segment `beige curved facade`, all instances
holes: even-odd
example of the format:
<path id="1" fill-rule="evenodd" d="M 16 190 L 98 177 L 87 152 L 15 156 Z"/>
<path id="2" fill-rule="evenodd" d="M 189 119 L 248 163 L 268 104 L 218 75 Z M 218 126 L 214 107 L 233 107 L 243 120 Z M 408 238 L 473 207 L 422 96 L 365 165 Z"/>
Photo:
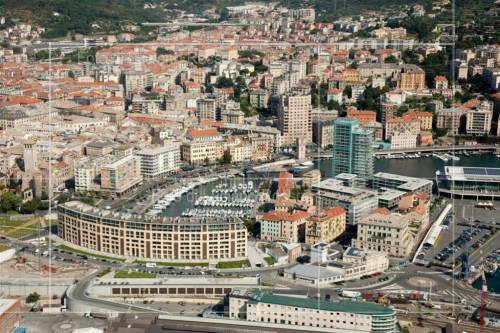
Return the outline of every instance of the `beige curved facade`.
<path id="1" fill-rule="evenodd" d="M 70 243 L 92 250 L 108 254 L 152 260 L 211 261 L 216 261 L 228 259 L 242 259 L 247 257 L 247 231 L 240 219 L 197 219 L 176 217 L 172 218 L 162 217 L 149 218 L 142 215 L 122 214 L 107 210 L 103 210 L 77 201 L 73 201 L 58 206 L 58 233 L 59 237 Z"/>

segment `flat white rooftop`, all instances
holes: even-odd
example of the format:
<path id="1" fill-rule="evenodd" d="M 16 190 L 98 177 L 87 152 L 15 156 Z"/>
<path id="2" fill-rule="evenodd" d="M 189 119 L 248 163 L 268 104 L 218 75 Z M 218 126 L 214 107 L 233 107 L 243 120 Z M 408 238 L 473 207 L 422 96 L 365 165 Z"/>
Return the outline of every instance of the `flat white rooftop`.
<path id="1" fill-rule="evenodd" d="M 428 185 L 432 185 L 432 181 L 427 179 L 421 178 L 412 177 L 396 174 L 381 172 L 377 172 L 379 173 L 374 174 L 374 178 L 386 179 L 387 180 L 399 182 L 402 184 L 398 186 L 398 189 L 408 191 L 414 191 L 420 188 Z"/>
<path id="2" fill-rule="evenodd" d="M 496 182 L 500 182 L 500 168 L 469 167 L 451 166 L 447 166 L 444 170 L 445 175 L 449 180 L 460 181 L 473 181 Z"/>

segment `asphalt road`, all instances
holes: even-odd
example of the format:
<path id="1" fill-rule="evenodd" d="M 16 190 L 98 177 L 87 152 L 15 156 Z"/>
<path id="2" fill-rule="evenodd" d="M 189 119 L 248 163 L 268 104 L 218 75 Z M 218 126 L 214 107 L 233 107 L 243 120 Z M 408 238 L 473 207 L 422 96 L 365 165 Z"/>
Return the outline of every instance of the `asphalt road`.
<path id="1" fill-rule="evenodd" d="M 131 304 L 125 304 L 106 300 L 93 298 L 89 297 L 86 291 L 92 279 L 96 277 L 97 272 L 89 275 L 80 280 L 75 284 L 67 290 L 67 294 L 66 296 L 74 301 L 77 301 L 80 305 L 89 306 L 87 307 L 97 308 L 114 312 L 125 313 L 131 312 L 140 313 L 148 313 L 152 312 L 159 313 L 168 314 L 168 312 L 157 310 L 159 309 L 150 309 Z"/>

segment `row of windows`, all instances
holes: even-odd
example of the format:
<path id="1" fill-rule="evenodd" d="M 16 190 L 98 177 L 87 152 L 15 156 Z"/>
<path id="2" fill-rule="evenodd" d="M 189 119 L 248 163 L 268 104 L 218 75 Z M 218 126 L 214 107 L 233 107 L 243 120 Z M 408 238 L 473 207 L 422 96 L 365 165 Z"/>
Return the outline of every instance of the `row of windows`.
<path id="1" fill-rule="evenodd" d="M 230 288 L 112 288 L 112 295 L 154 295 L 159 294 L 182 295 L 222 295 L 230 293 L 232 289 Z"/>

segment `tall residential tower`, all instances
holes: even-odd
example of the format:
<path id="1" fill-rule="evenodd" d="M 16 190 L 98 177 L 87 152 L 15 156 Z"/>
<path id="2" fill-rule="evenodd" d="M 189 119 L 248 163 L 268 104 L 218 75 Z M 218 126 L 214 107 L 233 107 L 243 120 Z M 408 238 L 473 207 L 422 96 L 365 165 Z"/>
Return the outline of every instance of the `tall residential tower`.
<path id="1" fill-rule="evenodd" d="M 373 155 L 373 137 L 372 130 L 361 128 L 357 119 L 339 118 L 334 122 L 333 147 L 333 176 L 344 173 L 356 174 L 360 180 L 366 184 L 370 181 L 373 175 L 374 166 Z"/>
<path id="2" fill-rule="evenodd" d="M 301 139 L 303 143 L 307 145 L 312 142 L 312 114 L 311 95 L 296 95 L 290 94 L 281 97 L 280 104 L 278 108 L 278 127 L 281 131 L 282 135 L 282 143 L 285 145 L 291 145 L 295 144 L 297 139 Z"/>

